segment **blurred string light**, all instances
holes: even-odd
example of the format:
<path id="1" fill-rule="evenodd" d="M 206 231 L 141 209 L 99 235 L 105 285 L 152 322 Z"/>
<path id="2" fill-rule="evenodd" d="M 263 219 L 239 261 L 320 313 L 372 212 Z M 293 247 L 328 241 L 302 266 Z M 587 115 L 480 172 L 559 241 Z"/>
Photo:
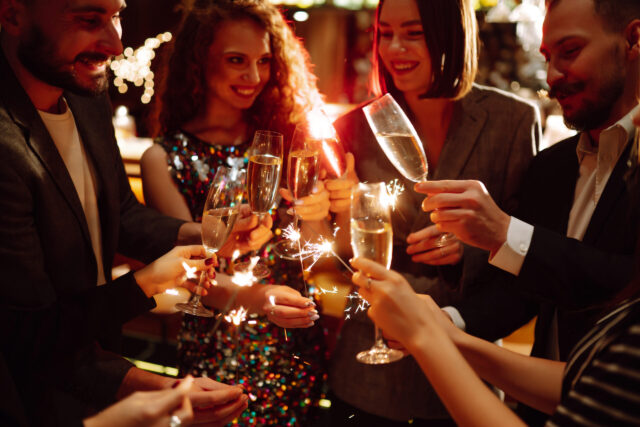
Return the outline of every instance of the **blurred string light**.
<path id="1" fill-rule="evenodd" d="M 172 37 L 171 33 L 165 32 L 145 41 L 144 45 L 134 50 L 133 48 L 127 47 L 122 54 L 115 58 L 111 64 L 111 68 L 115 76 L 113 82 L 120 93 L 126 93 L 129 87 L 126 82 L 129 82 L 138 87 L 144 87 L 143 93 L 140 98 L 142 103 L 146 104 L 150 102 L 154 92 L 154 74 L 151 70 L 151 62 L 155 55 L 155 50 L 163 43 L 170 41 Z"/>

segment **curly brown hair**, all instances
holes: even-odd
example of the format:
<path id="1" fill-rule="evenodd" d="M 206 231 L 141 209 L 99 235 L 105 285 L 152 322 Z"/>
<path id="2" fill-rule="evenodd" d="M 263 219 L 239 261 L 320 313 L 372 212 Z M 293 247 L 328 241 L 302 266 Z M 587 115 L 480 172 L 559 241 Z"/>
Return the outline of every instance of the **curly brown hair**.
<path id="1" fill-rule="evenodd" d="M 279 10 L 267 0 L 183 0 L 180 6 L 183 14 L 174 37 L 165 50 L 159 69 L 156 95 L 148 119 L 149 130 L 152 136 L 158 136 L 179 130 L 186 122 L 196 116 L 205 103 L 205 87 L 209 50 L 221 22 L 250 19 L 269 33 L 272 56 L 270 79 L 245 115 L 247 122 L 252 129 L 269 129 L 289 134 L 291 126 L 305 119 L 306 113 L 321 101 L 316 84 L 316 78 L 311 72 L 308 54 L 283 17 Z"/>

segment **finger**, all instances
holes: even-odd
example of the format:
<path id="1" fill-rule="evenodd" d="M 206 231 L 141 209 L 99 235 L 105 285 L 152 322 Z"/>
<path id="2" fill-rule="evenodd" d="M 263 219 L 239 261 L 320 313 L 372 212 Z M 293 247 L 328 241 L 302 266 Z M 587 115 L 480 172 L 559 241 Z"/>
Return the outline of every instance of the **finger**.
<path id="1" fill-rule="evenodd" d="M 240 387 L 234 386 L 219 389 L 207 391 L 193 391 L 189 393 L 189 397 L 192 403 L 195 408 L 211 408 L 211 407 L 223 405 L 236 400 L 242 395 L 243 391 Z"/>
<path id="2" fill-rule="evenodd" d="M 392 279 L 392 272 L 386 269 L 386 267 L 381 264 L 371 260 L 362 257 L 358 257 L 351 260 L 351 265 L 361 272 L 374 279 L 380 280 L 385 279 Z M 363 278 L 360 280 L 365 280 L 367 278 Z"/>
<path id="3" fill-rule="evenodd" d="M 184 246 L 179 246 L 179 256 L 186 258 L 199 257 L 206 258 L 207 256 L 205 248 L 201 245 L 188 245 Z"/>
<path id="4" fill-rule="evenodd" d="M 284 291 L 280 291 L 275 295 L 271 295 L 274 296 L 273 301 L 275 305 L 287 306 L 296 307 L 302 308 L 315 307 L 315 303 L 309 298 L 304 297 L 296 293 L 290 291 L 286 292 Z"/>
<path id="5" fill-rule="evenodd" d="M 218 423 L 227 419 L 228 417 L 233 416 L 232 419 L 239 415 L 246 407 L 246 405 L 248 398 L 244 393 L 236 399 L 230 402 L 207 409 L 197 410 L 194 413 L 194 424 L 198 424 L 216 422 L 216 425 L 224 425 Z"/>
<path id="6" fill-rule="evenodd" d="M 189 267 L 198 269 L 196 271 L 200 271 L 208 268 L 209 266 L 207 263 L 206 259 L 191 259 L 185 258 L 187 259 L 182 259 L 180 260 L 180 264 L 182 267 L 182 263 L 187 264 Z M 206 252 L 204 254 L 206 257 Z"/>
<path id="7" fill-rule="evenodd" d="M 285 188 L 280 188 L 279 191 L 280 195 L 286 200 L 290 202 L 294 200 L 294 198 L 290 190 L 289 190 Z"/>
<path id="8" fill-rule="evenodd" d="M 333 193 L 341 191 L 345 191 L 350 192 L 351 187 L 353 186 L 353 182 L 343 179 L 334 179 L 332 180 L 328 180 L 324 181 L 326 189 L 333 194 Z"/>
<path id="9" fill-rule="evenodd" d="M 351 185 L 349 188 L 343 189 L 339 189 L 330 192 L 330 200 L 350 199 L 351 197 L 351 187 L 352 189 Z"/>
<path id="10" fill-rule="evenodd" d="M 387 340 L 387 343 L 388 347 L 398 350 L 402 352 L 404 356 L 406 356 L 410 354 L 407 350 L 400 342 L 393 340 Z"/>
<path id="11" fill-rule="evenodd" d="M 473 181 L 463 180 L 430 180 L 428 181 L 419 182 L 414 185 L 414 190 L 419 193 L 428 195 L 444 193 L 461 193 L 469 189 Z"/>
<path id="12" fill-rule="evenodd" d="M 171 412 L 181 404 L 185 397 L 187 397 L 189 391 L 193 383 L 193 377 L 188 376 L 181 380 L 179 385 L 176 388 L 172 389 L 163 390 L 159 396 L 154 399 L 154 402 L 160 412 Z"/>
<path id="13" fill-rule="evenodd" d="M 297 328 L 307 328 L 315 325 L 315 321 L 308 317 L 304 318 L 290 319 L 284 319 L 276 317 L 267 316 L 271 322 L 283 328 L 288 328 L 292 329 Z"/>
<path id="14" fill-rule="evenodd" d="M 428 239 L 439 236 L 440 233 L 435 226 L 428 226 L 416 232 L 409 234 L 406 241 L 410 244 L 416 243 L 422 240 Z"/>
<path id="15" fill-rule="evenodd" d="M 315 309 L 311 308 L 307 308 L 303 309 L 292 307 L 284 305 L 276 305 L 274 306 L 269 306 L 266 310 L 271 317 L 283 319 L 309 319 L 313 317 L 318 315 L 318 313 Z"/>
<path id="16" fill-rule="evenodd" d="M 346 165 L 345 170 L 345 174 L 349 173 L 354 172 L 355 168 L 355 158 L 353 154 L 349 152 L 348 151 L 345 155 L 345 161 Z"/>
<path id="17" fill-rule="evenodd" d="M 419 255 L 416 255 L 411 258 L 413 262 L 426 264 L 433 265 L 450 265 L 457 264 L 461 260 L 461 256 L 458 254 L 454 254 L 448 255 L 444 257 L 439 257 L 441 256 L 435 258 L 431 257 L 425 257 L 423 253 Z"/>
<path id="18" fill-rule="evenodd" d="M 343 200 L 341 201 L 331 202 L 330 207 L 330 211 L 334 212 L 335 213 L 344 212 L 350 209 L 350 200 Z"/>

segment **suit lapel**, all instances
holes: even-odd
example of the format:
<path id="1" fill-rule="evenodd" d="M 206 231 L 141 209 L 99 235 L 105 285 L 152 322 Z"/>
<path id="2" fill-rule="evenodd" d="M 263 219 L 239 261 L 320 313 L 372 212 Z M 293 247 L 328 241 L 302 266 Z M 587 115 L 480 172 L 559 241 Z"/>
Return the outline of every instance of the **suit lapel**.
<path id="1" fill-rule="evenodd" d="M 96 198 L 98 204 L 102 234 L 103 262 L 105 276 L 109 275 L 112 259 L 115 251 L 117 231 L 114 227 L 114 219 L 119 217 L 117 213 L 118 207 L 116 189 L 111 183 L 116 179 L 113 168 L 108 167 L 113 164 L 112 159 L 113 155 L 109 148 L 111 141 L 110 136 L 113 132 L 112 128 L 104 129 L 105 123 L 110 126 L 110 120 L 95 116 L 103 114 L 109 116 L 108 109 L 96 109 L 96 105 L 100 100 L 64 93 L 69 105 L 73 112 L 79 134 L 87 155 L 87 159 L 93 168 L 95 183 Z"/>
<path id="2" fill-rule="evenodd" d="M 79 223 L 86 242 L 90 245 L 90 239 L 87 225 L 83 210 L 74 185 L 63 161 L 40 116 L 12 71 L 4 56 L 0 53 L 0 87 L 6 98 L 12 100 L 11 104 L 5 105 L 7 110 L 14 120 L 23 130 L 28 146 L 32 150 L 54 182 Z"/>
<path id="3" fill-rule="evenodd" d="M 588 243 L 593 242 L 598 236 L 609 216 L 611 210 L 615 208 L 618 201 L 627 191 L 624 179 L 623 177 L 627 169 L 627 160 L 629 155 L 631 144 L 627 144 L 616 164 L 601 196 L 599 200 L 583 239 L 583 242 Z"/>

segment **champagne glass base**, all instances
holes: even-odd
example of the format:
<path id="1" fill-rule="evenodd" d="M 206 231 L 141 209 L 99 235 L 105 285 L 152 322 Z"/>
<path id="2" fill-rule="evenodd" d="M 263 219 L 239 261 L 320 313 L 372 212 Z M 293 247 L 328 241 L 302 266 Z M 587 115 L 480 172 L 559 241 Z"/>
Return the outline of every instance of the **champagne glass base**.
<path id="1" fill-rule="evenodd" d="M 253 276 L 257 279 L 262 279 L 267 277 L 270 275 L 270 271 L 268 267 L 264 264 L 260 262 L 254 265 L 253 271 Z M 247 272 L 250 266 L 251 262 L 242 262 L 234 265 L 233 269 L 235 273 L 236 272 L 242 273 Z"/>
<path id="2" fill-rule="evenodd" d="M 452 243 L 456 240 L 456 238 L 455 234 L 451 233 L 445 233 L 441 235 L 440 236 L 435 243 L 436 248 L 437 247 L 443 247 L 448 245 Z"/>
<path id="3" fill-rule="evenodd" d="M 360 352 L 356 355 L 356 359 L 360 362 L 366 364 L 388 364 L 400 360 L 404 356 L 402 352 L 398 350 L 389 348 L 385 345 L 380 346 L 375 345 L 371 349 Z"/>
<path id="4" fill-rule="evenodd" d="M 175 306 L 176 309 L 185 313 L 201 317 L 213 317 L 214 313 L 206 308 L 199 302 L 192 302 L 194 301 L 186 303 L 177 303 Z"/>
<path id="5" fill-rule="evenodd" d="M 300 255 L 298 243 L 288 240 L 283 240 L 272 246 L 273 252 L 279 257 L 283 259 L 290 260 L 298 260 Z"/>

